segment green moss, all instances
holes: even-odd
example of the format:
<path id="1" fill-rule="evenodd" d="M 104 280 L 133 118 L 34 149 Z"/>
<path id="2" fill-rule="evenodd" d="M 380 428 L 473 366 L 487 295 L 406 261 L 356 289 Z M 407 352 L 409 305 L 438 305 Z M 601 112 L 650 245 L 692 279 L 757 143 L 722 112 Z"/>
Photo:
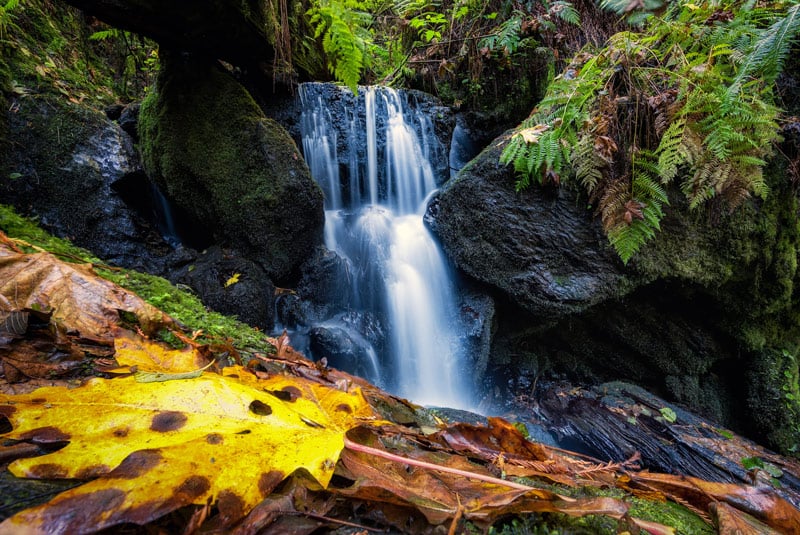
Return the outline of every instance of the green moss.
<path id="1" fill-rule="evenodd" d="M 321 189 L 314 182 L 292 139 L 284 129 L 264 115 L 249 93 L 227 73 L 202 58 L 190 58 L 172 53 L 164 53 L 156 90 L 147 97 L 141 106 L 139 128 L 144 166 L 150 176 L 157 181 L 171 201 L 199 222 L 205 222 L 208 230 L 217 240 L 260 262 L 274 281 L 286 277 L 320 240 L 323 221 Z"/>
<path id="2" fill-rule="evenodd" d="M 66 261 L 74 262 L 93 263 L 98 275 L 119 285 L 137 294 L 149 303 L 161 309 L 191 331 L 202 330 L 205 335 L 199 340 L 211 343 L 229 341 L 238 349 L 249 351 L 271 352 L 274 348 L 265 341 L 263 333 L 232 318 L 207 310 L 197 297 L 188 292 L 180 290 L 163 278 L 128 270 L 111 268 L 87 251 L 75 246 L 66 240 L 54 237 L 41 229 L 34 222 L 18 215 L 11 207 L 0 205 L 0 229 L 8 235 L 55 254 Z M 35 250 L 26 246 L 31 253 Z"/>

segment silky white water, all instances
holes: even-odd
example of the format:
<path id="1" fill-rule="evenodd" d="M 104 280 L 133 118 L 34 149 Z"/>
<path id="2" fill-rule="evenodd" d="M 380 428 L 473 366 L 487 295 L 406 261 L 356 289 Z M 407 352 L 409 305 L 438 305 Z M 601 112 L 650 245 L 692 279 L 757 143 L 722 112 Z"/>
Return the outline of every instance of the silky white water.
<path id="1" fill-rule="evenodd" d="M 324 191 L 326 212 L 325 233 L 326 246 L 347 260 L 351 276 L 349 281 L 353 307 L 380 318 L 386 335 L 383 351 L 366 368 L 376 368 L 375 377 L 367 377 L 396 394 L 424 404 L 468 408 L 472 403 L 457 319 L 457 300 L 450 269 L 438 245 L 422 222 L 427 198 L 437 187 L 429 156 L 433 130 L 430 120 L 421 113 L 407 111 L 403 94 L 388 88 L 369 87 L 361 90 L 345 109 L 346 120 L 334 121 L 315 84 L 304 84 L 300 89 L 302 106 L 301 127 L 303 151 L 314 178 Z"/>

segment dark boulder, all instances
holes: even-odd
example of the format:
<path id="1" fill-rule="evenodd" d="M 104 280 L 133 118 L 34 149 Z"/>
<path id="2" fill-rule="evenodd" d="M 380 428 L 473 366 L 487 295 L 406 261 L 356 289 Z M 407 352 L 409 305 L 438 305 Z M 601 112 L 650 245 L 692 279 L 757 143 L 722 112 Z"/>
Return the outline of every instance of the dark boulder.
<path id="1" fill-rule="evenodd" d="M 145 169 L 170 200 L 196 222 L 198 231 L 209 235 L 213 241 L 235 250 L 243 256 L 259 263 L 274 282 L 286 281 L 322 240 L 323 215 L 322 192 L 313 180 L 295 144 L 282 127 L 265 116 L 244 88 L 218 66 L 205 60 L 164 51 L 156 87 L 142 104 L 140 111 L 139 132 Z"/>
<path id="2" fill-rule="evenodd" d="M 274 326 L 274 300 L 275 288 L 262 268 L 252 261 L 236 256 L 234 252 L 224 250 L 217 246 L 213 246 L 198 254 L 194 262 L 183 267 L 173 276 L 176 281 L 190 286 L 198 295 L 204 304 L 217 311 L 229 315 L 235 316 L 240 320 L 269 332 Z"/>
<path id="3" fill-rule="evenodd" d="M 379 372 L 375 355 L 369 343 L 352 330 L 341 326 L 333 325 L 322 325 L 312 328 L 309 333 L 310 349 L 313 355 L 323 355 L 329 366 L 349 372 L 374 382 L 379 381 Z"/>
<path id="4" fill-rule="evenodd" d="M 796 396 L 798 367 L 795 349 L 800 323 L 796 309 L 797 253 L 800 242 L 797 198 L 788 180 L 786 165 L 779 159 L 764 172 L 772 189 L 767 201 L 751 200 L 733 212 L 713 208 L 704 212 L 691 212 L 679 192 L 670 192 L 671 205 L 658 234 L 626 266 L 616 257 L 585 199 L 569 187 L 551 188 L 533 187 L 516 193 L 514 171 L 497 163 L 508 136 L 497 139 L 440 191 L 427 208 L 426 221 L 458 268 L 486 286 L 495 299 L 497 328 L 488 369 L 499 391 L 527 392 L 541 374 L 565 374 L 573 380 L 590 382 L 622 379 L 636 382 L 672 400 L 679 401 L 722 424 L 758 438 L 785 452 L 800 441 L 800 429 L 791 421 L 800 411 Z M 785 154 L 794 154 L 792 147 L 784 147 Z"/>
<path id="5" fill-rule="evenodd" d="M 45 97 L 37 98 L 29 97 L 14 101 L 14 113 L 8 113 L 9 145 L 2 171 L 4 179 L 0 181 L 0 197 L 27 215 L 36 216 L 44 228 L 90 250 L 107 261 L 121 266 L 162 273 L 173 252 L 147 218 L 128 207 L 125 197 L 127 192 L 141 192 L 146 196 L 150 185 L 141 170 L 138 156 L 128 135 L 102 113 L 60 99 Z"/>
<path id="6" fill-rule="evenodd" d="M 426 222 L 440 240 L 445 251 L 459 269 L 478 280 L 500 289 L 520 306 L 533 314 L 550 317 L 578 312 L 597 303 L 620 295 L 630 288 L 620 262 L 609 248 L 599 226 L 592 223 L 591 213 L 586 211 L 568 190 L 543 190 L 534 188 L 518 193 L 514 190 L 513 177 L 507 169 L 499 164 L 502 137 L 463 169 L 456 179 L 447 183 L 430 203 L 426 216 Z"/>

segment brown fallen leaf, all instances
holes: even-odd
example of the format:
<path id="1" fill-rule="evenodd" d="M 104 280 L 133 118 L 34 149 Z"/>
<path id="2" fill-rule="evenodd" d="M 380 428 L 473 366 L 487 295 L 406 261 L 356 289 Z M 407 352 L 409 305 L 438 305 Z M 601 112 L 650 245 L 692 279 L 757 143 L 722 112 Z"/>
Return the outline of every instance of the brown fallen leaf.
<path id="1" fill-rule="evenodd" d="M 52 311 L 52 321 L 70 333 L 74 333 L 83 338 L 101 343 L 111 344 L 114 337 L 111 330 L 120 323 L 119 311 L 129 312 L 135 315 L 141 327 L 147 332 L 153 332 L 159 328 L 174 323 L 169 317 L 134 294 L 96 275 L 89 265 L 72 264 L 62 261 L 49 253 L 22 254 L 15 252 L 6 245 L 0 244 L 0 294 L 16 310 Z"/>
<path id="2" fill-rule="evenodd" d="M 800 511 L 776 493 L 774 489 L 766 487 L 756 487 L 727 483 L 719 483 L 686 476 L 643 472 L 629 474 L 631 485 L 659 491 L 669 498 L 674 498 L 677 503 L 688 502 L 701 510 L 709 510 L 715 502 L 722 502 L 750 515 L 781 533 L 792 535 L 800 534 Z"/>
<path id="3" fill-rule="evenodd" d="M 717 520 L 718 532 L 721 535 L 780 535 L 782 533 L 773 529 L 749 515 L 723 502 L 715 502 L 711 504 L 711 510 Z"/>

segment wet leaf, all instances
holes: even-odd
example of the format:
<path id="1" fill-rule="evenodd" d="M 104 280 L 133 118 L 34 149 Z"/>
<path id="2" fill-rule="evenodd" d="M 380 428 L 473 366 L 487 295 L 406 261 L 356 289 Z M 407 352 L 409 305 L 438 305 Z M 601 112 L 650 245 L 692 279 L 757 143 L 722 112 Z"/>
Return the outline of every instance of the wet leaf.
<path id="1" fill-rule="evenodd" d="M 675 423 L 677 419 L 677 415 L 674 410 L 668 407 L 659 408 L 659 412 L 666 422 L 671 423 Z"/>
<path id="2" fill-rule="evenodd" d="M 751 516 L 740 511 L 723 502 L 718 502 L 711 505 L 712 511 L 715 515 L 718 527 L 718 533 L 721 535 L 778 535 L 781 533 L 760 522 Z M 800 529 L 797 525 L 796 528 Z"/>
<path id="3" fill-rule="evenodd" d="M 0 524 L 0 533 L 15 533 L 24 526 L 31 533 L 72 533 L 88 525 L 97 530 L 124 522 L 144 524 L 184 505 L 216 502 L 224 526 L 240 520 L 285 477 L 302 467 L 324 487 L 328 484 L 342 449 L 344 431 L 374 416 L 359 390 L 348 393 L 297 378 L 276 376 L 261 381 L 242 367 L 225 368 L 224 375 L 205 373 L 199 378 L 140 384 L 132 376 L 110 380 L 92 379 L 81 388 L 43 388 L 22 396 L 0 396 L 0 414 L 8 417 L 14 429 L 3 438 L 40 443 L 69 442 L 63 449 L 41 457 L 17 460 L 8 467 L 17 477 L 97 479 L 61 494 L 46 504 L 22 512 Z"/>
<path id="4" fill-rule="evenodd" d="M 113 341 L 112 329 L 120 323 L 119 310 L 134 314 L 142 328 L 147 332 L 151 332 L 164 325 L 173 323 L 170 318 L 132 293 L 97 276 L 89 265 L 72 264 L 61 261 L 49 253 L 21 254 L 13 251 L 5 245 L 0 245 L 0 293 L 12 306 L 14 310 L 52 311 L 52 321 L 70 332 L 75 332 L 82 338 L 109 344 Z"/>
<path id="5" fill-rule="evenodd" d="M 120 365 L 138 369 L 139 371 L 154 372 L 177 373 L 192 372 L 205 367 L 209 362 L 197 348 L 190 346 L 182 350 L 176 350 L 167 348 L 162 345 L 132 334 L 128 332 L 123 332 L 114 340 L 115 358 Z"/>
<path id="6" fill-rule="evenodd" d="M 241 274 L 239 273 L 235 273 L 225 282 L 224 287 L 229 287 L 239 282 Z"/>
<path id="7" fill-rule="evenodd" d="M 690 503 L 698 509 L 707 510 L 716 502 L 722 502 L 752 516 L 759 521 L 782 533 L 800 533 L 800 511 L 771 488 L 747 486 L 727 483 L 711 482 L 696 478 L 683 476 L 642 472 L 630 475 L 632 484 L 651 490 L 658 490 L 679 503 Z"/>
<path id="8" fill-rule="evenodd" d="M 522 138 L 526 143 L 531 144 L 538 143 L 540 135 L 549 129 L 549 125 L 543 124 L 538 124 L 538 125 L 518 131 L 514 136 L 518 136 Z"/>

